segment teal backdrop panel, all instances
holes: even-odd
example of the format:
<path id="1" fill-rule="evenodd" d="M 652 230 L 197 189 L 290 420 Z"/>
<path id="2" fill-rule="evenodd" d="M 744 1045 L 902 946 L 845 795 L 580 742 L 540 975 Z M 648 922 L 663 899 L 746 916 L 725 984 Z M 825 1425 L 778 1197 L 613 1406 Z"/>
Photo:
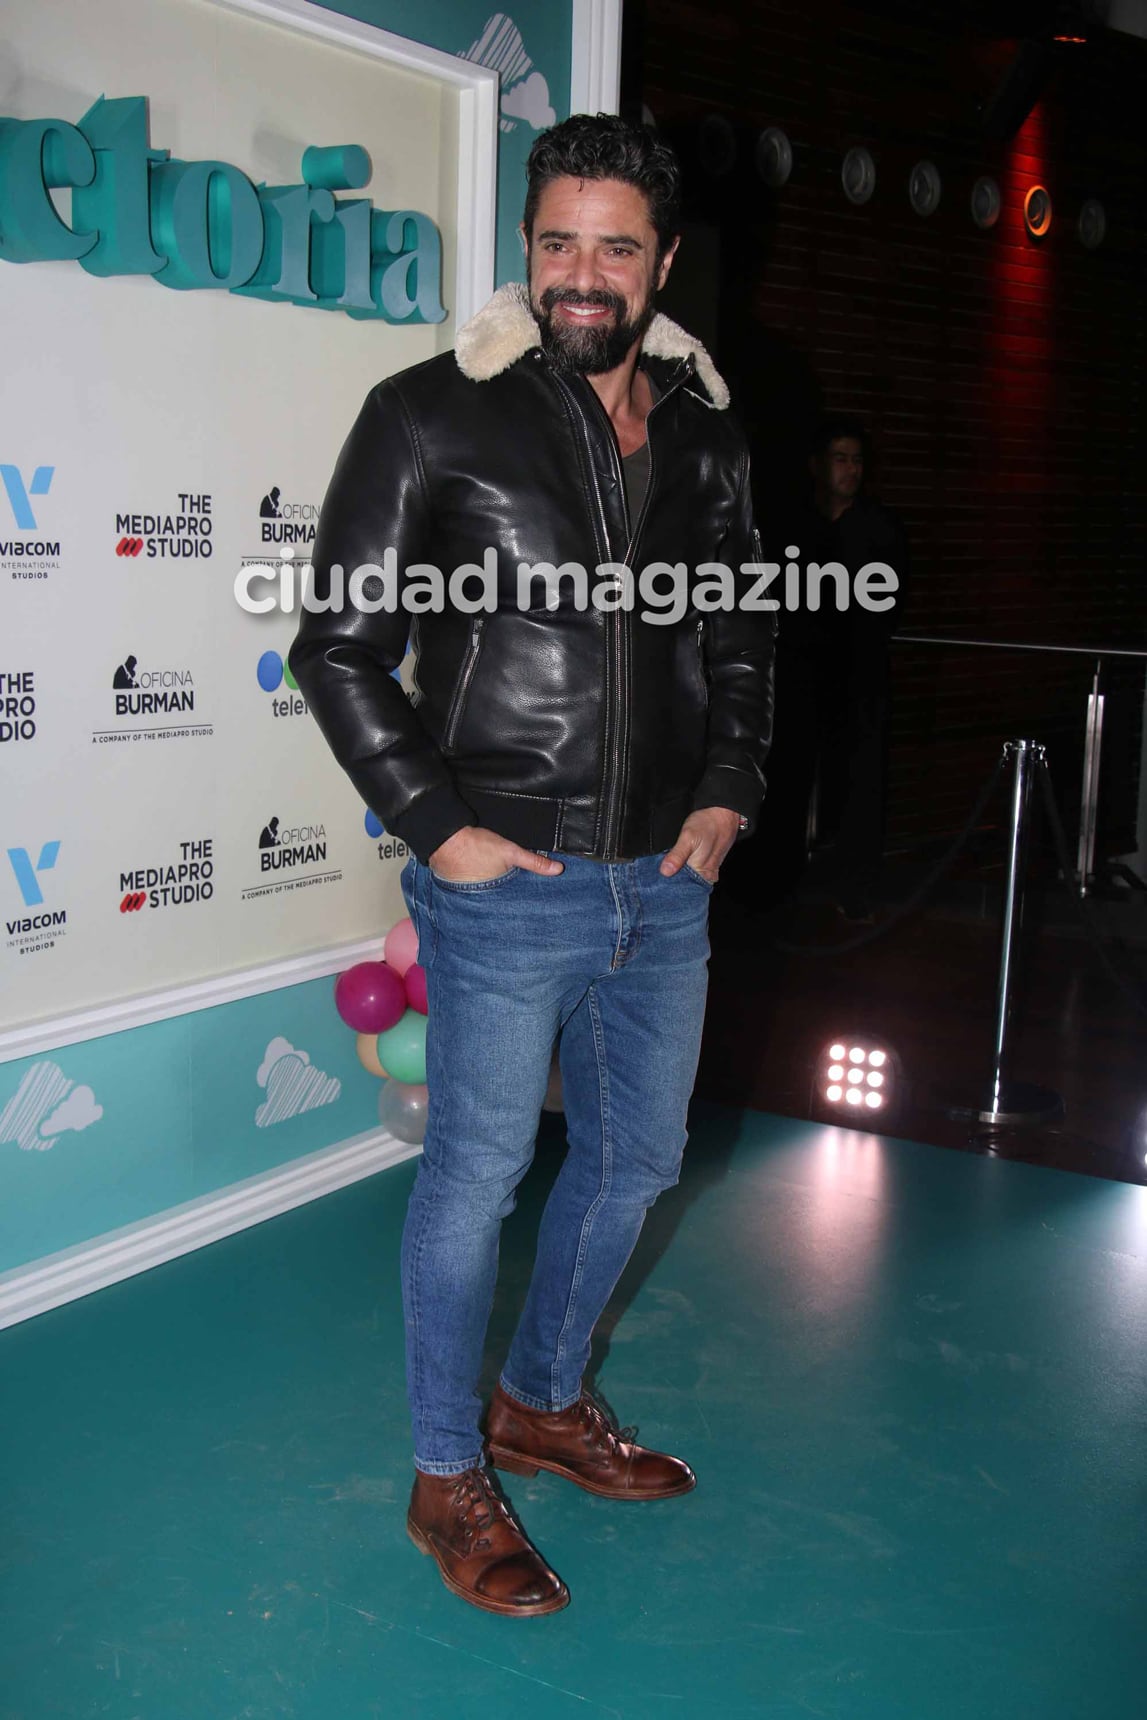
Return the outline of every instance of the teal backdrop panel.
<path id="1" fill-rule="evenodd" d="M 354 1034 L 342 1024 L 333 1002 L 333 979 L 322 978 L 0 1066 L 0 1271 L 11 1270 L 376 1128 L 380 1083 L 357 1062 Z"/>
<path id="2" fill-rule="evenodd" d="M 498 283 L 526 278 L 518 230 L 525 193 L 525 164 L 533 141 L 542 128 L 568 116 L 571 67 L 572 7 L 569 0 L 521 0 L 508 12 L 500 12 L 486 0 L 355 0 L 355 4 L 327 5 L 327 9 L 490 67 L 501 74 L 502 115 L 499 136 L 496 272 Z"/>

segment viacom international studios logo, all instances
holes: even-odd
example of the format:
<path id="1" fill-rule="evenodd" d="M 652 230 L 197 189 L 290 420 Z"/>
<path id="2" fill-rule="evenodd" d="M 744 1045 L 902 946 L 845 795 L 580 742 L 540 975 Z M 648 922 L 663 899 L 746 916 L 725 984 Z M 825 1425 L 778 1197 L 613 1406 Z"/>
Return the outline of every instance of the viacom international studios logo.
<path id="1" fill-rule="evenodd" d="M 55 466 L 37 465 L 29 470 L 13 464 L 0 462 L 0 477 L 5 495 L 4 505 L 0 510 L 0 575 L 6 574 L 14 581 L 40 581 L 59 571 L 61 546 L 47 524 L 52 505 L 41 500 L 50 494 L 55 473 Z"/>
<path id="2" fill-rule="evenodd" d="M 126 509 L 115 514 L 116 556 L 130 560 L 137 558 L 170 560 L 205 559 L 213 554 L 212 496 L 207 493 L 176 493 L 176 505 L 174 509 L 169 505 L 141 511 Z"/>
<path id="3" fill-rule="evenodd" d="M 55 880 L 54 876 L 61 844 L 60 840 L 48 840 L 37 849 L 14 847 L 7 850 L 9 865 L 25 910 L 5 918 L 7 946 L 21 955 L 32 955 L 52 948 L 66 932 L 67 910 L 53 899 Z"/>
<path id="4" fill-rule="evenodd" d="M 270 818 L 259 833 L 257 849 L 261 882 L 242 890 L 242 899 L 247 900 L 297 889 L 338 882 L 342 877 L 342 870 L 330 864 L 330 845 L 325 826 L 319 822 L 288 822 L 275 815 Z"/>
<path id="5" fill-rule="evenodd" d="M 126 915 L 138 913 L 147 908 L 160 909 L 207 901 L 214 896 L 213 869 L 213 838 L 202 838 L 178 843 L 178 858 L 163 864 L 142 866 L 119 873 L 120 896 L 119 913 Z"/>
<path id="6" fill-rule="evenodd" d="M 115 667 L 110 677 L 113 725 L 92 731 L 92 744 L 109 744 L 178 739 L 213 735 L 213 724 L 202 721 L 192 670 L 186 667 L 142 664 L 136 654 L 128 653 Z"/>

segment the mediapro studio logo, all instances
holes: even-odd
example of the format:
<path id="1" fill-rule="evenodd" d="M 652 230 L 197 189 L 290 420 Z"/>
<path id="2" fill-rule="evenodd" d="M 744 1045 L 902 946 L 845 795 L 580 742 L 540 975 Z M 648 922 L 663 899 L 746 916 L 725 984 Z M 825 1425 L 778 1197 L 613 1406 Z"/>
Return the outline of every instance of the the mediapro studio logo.
<path id="1" fill-rule="evenodd" d="M 0 745 L 32 740 L 36 733 L 36 700 L 35 677 L 33 669 L 13 670 L 0 670 Z"/>
<path id="2" fill-rule="evenodd" d="M 9 862 L 26 909 L 34 911 L 5 920 L 8 944 L 22 955 L 52 947 L 57 937 L 63 934 L 67 921 L 66 908 L 48 905 L 45 900 L 45 887 L 56 867 L 61 845 L 60 839 L 42 843 L 38 851 L 22 847 L 12 847 L 7 850 Z"/>
<path id="3" fill-rule="evenodd" d="M 342 870 L 330 864 L 329 843 L 325 826 L 322 822 L 288 822 L 274 814 L 261 829 L 258 840 L 259 869 L 262 883 L 243 889 L 243 899 L 340 880 Z"/>
<path id="4" fill-rule="evenodd" d="M 0 475 L 6 495 L 8 508 L 18 536 L 9 534 L 0 538 L 0 572 L 7 572 L 13 580 L 45 580 L 51 572 L 59 569 L 60 541 L 46 536 L 31 538 L 26 533 L 39 533 L 43 530 L 37 509 L 33 507 L 33 499 L 48 496 L 55 473 L 55 466 L 39 465 L 26 474 L 18 465 L 0 462 Z"/>
<path id="5" fill-rule="evenodd" d="M 120 873 L 119 884 L 121 895 L 119 910 L 124 915 L 140 912 L 143 908 L 161 909 L 210 900 L 214 894 L 213 871 L 213 838 L 203 838 L 179 843 L 178 858 L 165 864 L 140 866 Z"/>
<path id="6" fill-rule="evenodd" d="M 147 510 L 117 510 L 115 515 L 116 555 L 125 558 L 145 557 L 149 559 L 206 559 L 213 554 L 212 494 L 197 492 L 176 492 L 176 507 L 162 506 Z"/>

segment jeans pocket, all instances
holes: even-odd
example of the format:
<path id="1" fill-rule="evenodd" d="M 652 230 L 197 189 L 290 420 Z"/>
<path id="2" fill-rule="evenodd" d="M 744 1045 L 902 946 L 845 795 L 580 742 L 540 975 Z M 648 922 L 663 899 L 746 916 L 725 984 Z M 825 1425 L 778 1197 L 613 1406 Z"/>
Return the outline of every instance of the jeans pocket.
<path id="1" fill-rule="evenodd" d="M 711 891 L 714 887 L 714 883 L 687 863 L 683 863 L 681 870 L 686 875 L 692 879 L 706 890 Z"/>
<path id="2" fill-rule="evenodd" d="M 515 877 L 522 870 L 517 866 L 513 866 L 503 873 L 489 879 L 475 880 L 452 880 L 445 878 L 428 866 L 427 870 L 435 885 L 451 892 L 468 894 L 496 890 Z"/>

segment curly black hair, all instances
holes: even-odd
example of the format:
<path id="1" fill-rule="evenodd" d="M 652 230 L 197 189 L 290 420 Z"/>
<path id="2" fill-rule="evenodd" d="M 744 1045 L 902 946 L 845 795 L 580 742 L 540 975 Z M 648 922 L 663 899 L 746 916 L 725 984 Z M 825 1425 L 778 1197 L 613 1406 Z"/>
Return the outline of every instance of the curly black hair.
<path id="1" fill-rule="evenodd" d="M 674 152 L 650 127 L 625 120 L 616 115 L 576 114 L 539 134 L 532 146 L 527 164 L 528 185 L 523 218 L 527 237 L 531 235 L 538 202 L 545 186 L 555 179 L 568 177 L 593 180 L 615 180 L 632 185 L 646 196 L 651 222 L 658 236 L 659 255 L 663 255 L 681 230 L 680 168 Z"/>

